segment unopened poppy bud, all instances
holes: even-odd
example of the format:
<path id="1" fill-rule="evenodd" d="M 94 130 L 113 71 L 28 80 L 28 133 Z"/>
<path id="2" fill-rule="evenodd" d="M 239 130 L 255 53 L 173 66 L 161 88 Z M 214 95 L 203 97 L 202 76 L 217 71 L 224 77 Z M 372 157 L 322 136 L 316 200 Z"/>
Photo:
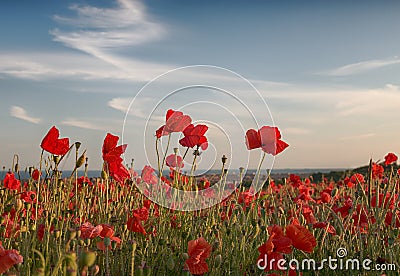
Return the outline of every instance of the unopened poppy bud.
<path id="1" fill-rule="evenodd" d="M 16 202 L 15 207 L 16 205 L 16 212 L 20 212 L 18 211 L 22 210 L 23 206 L 23 203 L 21 199 L 17 199 Z"/>
<path id="2" fill-rule="evenodd" d="M 74 229 L 69 229 L 69 240 L 72 240 L 76 238 L 76 230 Z"/>
<path id="3" fill-rule="evenodd" d="M 222 263 L 222 258 L 221 254 L 218 254 L 215 258 L 215 264 L 218 268 Z"/>
<path id="4" fill-rule="evenodd" d="M 337 196 L 337 195 L 339 191 L 337 188 L 333 188 L 335 189 L 332 189 L 331 196 L 333 197 Z"/>
<path id="5" fill-rule="evenodd" d="M 220 244 L 218 240 L 214 242 L 212 246 L 212 251 L 215 251 L 219 248 Z"/>
<path id="6" fill-rule="evenodd" d="M 61 235 L 61 231 L 59 230 L 55 230 L 54 233 L 55 238 L 58 239 Z"/>
<path id="7" fill-rule="evenodd" d="M 86 150 L 78 159 L 76 163 L 76 168 L 79 168 L 84 164 L 86 156 Z"/>
<path id="8" fill-rule="evenodd" d="M 185 260 L 189 259 L 189 255 L 187 253 L 183 253 L 182 256 L 184 259 Z"/>
<path id="9" fill-rule="evenodd" d="M 83 250 L 79 256 L 79 265 L 81 266 L 85 266 L 89 267 L 91 266 L 95 263 L 96 257 L 97 257 L 95 252 L 86 250 L 84 252 Z"/>
<path id="10" fill-rule="evenodd" d="M 172 257 L 171 255 L 170 257 L 167 261 L 167 265 L 166 263 L 168 270 L 172 271 L 174 269 L 175 265 L 174 259 Z"/>
<path id="11" fill-rule="evenodd" d="M 108 175 L 107 174 L 103 169 L 101 173 L 101 178 L 105 180 L 109 179 L 108 178 Z"/>

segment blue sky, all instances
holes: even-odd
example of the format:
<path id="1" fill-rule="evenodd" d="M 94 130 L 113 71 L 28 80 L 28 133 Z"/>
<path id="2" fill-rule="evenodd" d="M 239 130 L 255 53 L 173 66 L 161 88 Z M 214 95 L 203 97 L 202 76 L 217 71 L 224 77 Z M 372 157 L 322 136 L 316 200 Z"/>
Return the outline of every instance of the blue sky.
<path id="1" fill-rule="evenodd" d="M 0 11 L 0 33 L 2 37 L 0 47 L 0 120 L 1 126 L 0 166 L 11 167 L 14 153 L 20 154 L 21 166 L 38 165 L 41 139 L 53 124 L 60 129 L 62 137 L 70 137 L 71 141 L 81 141 L 89 156 L 90 169 L 101 167 L 101 145 L 107 131 L 121 136 L 126 110 L 137 94 L 126 121 L 123 141 L 128 143 L 127 159 L 134 158 L 138 168 L 150 163 L 154 166 L 153 133 L 161 124 L 167 108 L 181 109 L 196 121 L 210 123 L 208 137 L 212 147 L 203 153 L 200 167 L 208 167 L 224 153 L 230 157 L 231 167 L 256 166 L 260 151 L 253 151 L 249 157 L 244 145 L 244 131 L 251 126 L 276 123 L 290 147 L 275 159 L 275 168 L 352 167 L 367 163 L 369 158 L 380 159 L 389 151 L 398 152 L 400 89 L 399 77 L 400 70 L 399 3 L 395 1 L 308 1 L 304 3 L 297 1 L 254 1 L 247 3 L 240 1 L 128 1 L 87 1 L 2 1 Z M 198 64 L 216 66 L 232 70 L 250 81 L 259 90 L 260 96 L 237 76 L 223 69 L 200 67 L 175 71 L 138 93 L 145 84 L 168 70 Z M 194 84 L 212 85 L 231 92 L 230 98 L 216 89 L 186 89 L 158 103 L 167 94 L 180 87 Z M 147 118 L 154 108 L 154 113 L 145 129 Z M 234 100 L 232 95 L 241 100 L 241 104 Z M 67 162 L 64 166 L 67 170 L 71 165 Z M 250 106 L 250 112 L 241 107 Z M 250 121 L 252 113 L 257 120 Z M 263 105 L 260 94 L 268 106 Z"/>

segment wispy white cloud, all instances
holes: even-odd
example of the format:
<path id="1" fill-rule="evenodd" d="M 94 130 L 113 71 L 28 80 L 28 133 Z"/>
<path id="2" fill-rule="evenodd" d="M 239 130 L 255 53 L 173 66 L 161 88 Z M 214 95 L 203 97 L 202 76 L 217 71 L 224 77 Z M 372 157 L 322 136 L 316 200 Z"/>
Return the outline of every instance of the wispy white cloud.
<path id="1" fill-rule="evenodd" d="M 109 131 L 110 129 L 109 127 L 105 127 L 104 125 L 97 124 L 90 122 L 74 118 L 67 118 L 60 123 L 63 125 L 70 126 L 85 129 L 94 130 L 105 131 Z"/>
<path id="2" fill-rule="evenodd" d="M 10 114 L 11 116 L 31 123 L 37 124 L 41 122 L 41 119 L 36 117 L 31 117 L 33 116 L 28 115 L 25 109 L 19 106 L 11 106 L 10 110 Z"/>
<path id="3" fill-rule="evenodd" d="M 6 53 L 0 53 L 0 58 L 2 61 L 0 64 L 0 75 L 32 80 L 42 80 L 62 78 L 73 79 L 96 80 L 100 79 L 111 80 L 141 82 L 149 81 L 156 76 L 170 69 L 169 66 L 147 62 L 140 61 L 133 59 L 129 59 L 129 72 L 115 67 L 99 59 L 84 54 L 76 53 L 59 52 L 55 53 L 29 52 L 20 53 L 16 52 L 10 52 Z"/>
<path id="4" fill-rule="evenodd" d="M 331 70 L 319 73 L 319 74 L 323 75 L 334 76 L 344 76 L 357 74 L 366 72 L 371 70 L 378 69 L 383 67 L 400 63 L 400 58 L 399 60 L 397 56 L 393 58 L 385 59 L 379 59 L 366 61 L 355 63 L 350 64 Z"/>
<path id="5" fill-rule="evenodd" d="M 376 117 L 377 116 L 382 116 L 390 118 L 393 115 L 398 113 L 398 109 L 400 102 L 400 88 L 397 86 L 391 84 L 387 84 L 384 88 L 364 90 L 362 93 L 354 93 L 342 96 L 336 103 L 335 106 L 341 116 L 367 115 Z"/>
<path id="6" fill-rule="evenodd" d="M 161 38 L 165 35 L 166 31 L 164 27 L 154 20 L 150 19 L 143 4 L 139 1 L 121 0 L 117 0 L 115 8 L 103 8 L 87 5 L 71 5 L 70 9 L 76 13 L 76 17 L 68 17 L 57 15 L 53 17 L 55 21 L 76 29 L 72 31 L 63 31 L 59 29 L 53 29 L 50 32 L 54 40 L 62 43 L 66 46 L 86 53 L 113 65 L 118 68 L 127 72 L 131 72 L 131 67 L 126 59 L 117 56 L 112 50 L 117 48 L 138 45 Z"/>

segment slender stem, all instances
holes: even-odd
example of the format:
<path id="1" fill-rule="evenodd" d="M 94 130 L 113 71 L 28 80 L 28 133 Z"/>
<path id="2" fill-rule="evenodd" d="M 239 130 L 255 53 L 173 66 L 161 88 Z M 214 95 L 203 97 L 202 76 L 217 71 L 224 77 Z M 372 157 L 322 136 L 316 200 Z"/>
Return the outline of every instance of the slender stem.
<path id="1" fill-rule="evenodd" d="M 158 167 L 159 176 L 161 179 L 162 174 L 161 172 L 160 157 L 158 147 L 159 138 L 156 138 L 156 140 L 155 144 L 157 157 Z"/>
<path id="2" fill-rule="evenodd" d="M 168 135 L 168 140 L 166 149 L 164 154 L 162 164 L 161 164 L 160 179 L 162 176 L 165 163 L 166 156 L 168 152 L 169 146 L 170 146 L 171 134 Z"/>
<path id="3" fill-rule="evenodd" d="M 40 158 L 39 169 L 39 175 L 37 183 L 37 193 L 36 200 L 35 217 L 35 229 L 37 229 L 37 224 L 38 218 L 37 220 L 38 212 L 38 206 L 40 195 L 40 185 L 41 181 L 42 165 L 44 150 L 42 149 Z"/>
<path id="4" fill-rule="evenodd" d="M 257 172 L 256 179 L 256 183 L 255 181 L 256 186 L 258 186 L 259 178 L 261 170 L 262 162 L 263 164 L 266 154 L 264 151 L 258 167 Z"/>
<path id="5" fill-rule="evenodd" d="M 189 148 L 188 146 L 182 158 L 182 162 L 184 160 L 189 150 Z"/>

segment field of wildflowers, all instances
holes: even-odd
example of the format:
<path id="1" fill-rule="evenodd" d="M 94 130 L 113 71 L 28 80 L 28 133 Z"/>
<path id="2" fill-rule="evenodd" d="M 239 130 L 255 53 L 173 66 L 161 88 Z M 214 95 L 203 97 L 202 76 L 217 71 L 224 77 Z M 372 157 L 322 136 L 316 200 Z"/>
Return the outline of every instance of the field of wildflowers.
<path id="1" fill-rule="evenodd" d="M 326 179 L 316 183 L 312 179 L 291 175 L 281 184 L 268 177 L 261 191 L 256 193 L 241 183 L 228 183 L 226 176 L 230 170 L 224 170 L 226 158 L 221 159 L 220 189 L 212 189 L 217 183 L 212 183 L 205 177 L 195 177 L 196 159 L 200 152 L 207 150 L 206 125 L 192 125 L 190 117 L 179 111 L 168 110 L 165 124 L 155 131 L 156 148 L 161 139 L 167 139 L 175 133 L 184 133 L 179 145 L 188 148 L 182 157 L 172 150 L 158 154 L 158 168 L 144 166 L 139 175 L 133 168 L 124 166 L 123 153 L 128 145 L 118 145 L 119 138 L 109 133 L 105 136 L 102 152 L 104 162 L 101 176 L 90 179 L 86 176 L 78 177 L 77 171 L 87 172 L 87 157 L 79 142 L 71 143 L 68 138 L 60 138 L 58 128 L 52 127 L 41 142 L 42 153 L 39 167 L 29 167 L 30 179 L 20 179 L 18 163 L 14 164 L 13 170 L 5 173 L 0 188 L 0 274 L 11 275 L 339 275 L 398 275 L 400 266 L 400 248 L 399 171 L 393 169 L 398 157 L 393 153 L 386 154 L 384 163 L 370 162 L 368 174 L 351 174 L 337 182 Z M 264 154 L 278 155 L 288 147 L 277 127 L 263 126 L 258 130 L 250 129 L 244 135 L 248 150 L 262 150 Z M 227 193 L 222 201 L 207 208 L 199 208 L 193 211 L 184 211 L 185 206 L 177 204 L 175 208 L 167 208 L 150 198 L 157 192 L 174 202 L 172 188 L 192 192 L 182 205 L 193 203 L 202 190 L 208 190 L 203 195 L 205 201 L 219 193 Z M 63 175 L 58 166 L 70 152 L 75 158 L 75 167 L 71 175 Z M 338 264 L 346 259 L 370 260 L 369 267 L 345 267 Z M 183 160 L 193 158 L 190 174 L 182 174 Z M 301 266 L 303 259 L 314 259 L 316 268 Z M 323 259 L 338 258 L 337 267 L 331 267 Z M 169 176 L 161 173 L 167 166 L 170 170 Z M 254 180 L 259 183 L 259 170 Z"/>

